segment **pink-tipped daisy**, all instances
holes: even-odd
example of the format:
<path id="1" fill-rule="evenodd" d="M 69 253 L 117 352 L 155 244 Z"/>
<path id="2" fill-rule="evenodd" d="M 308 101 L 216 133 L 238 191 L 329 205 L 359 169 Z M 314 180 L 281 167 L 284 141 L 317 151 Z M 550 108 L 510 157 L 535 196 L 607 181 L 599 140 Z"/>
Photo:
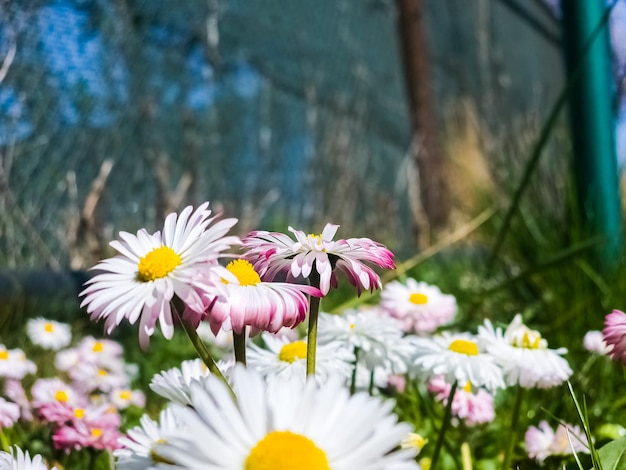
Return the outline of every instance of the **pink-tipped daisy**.
<path id="1" fill-rule="evenodd" d="M 80 295 L 85 297 L 80 306 L 86 306 L 92 320 L 105 319 L 105 328 L 109 334 L 125 318 L 133 325 L 141 316 L 139 336 L 142 347 L 147 347 L 158 320 L 164 336 L 169 340 L 173 334 L 173 322 L 170 302 L 176 296 L 183 301 L 187 309 L 202 316 L 206 306 L 203 296 L 211 287 L 207 284 L 211 269 L 219 266 L 217 261 L 223 251 L 240 241 L 236 236 L 225 236 L 229 229 L 236 223 L 236 219 L 224 219 L 208 227 L 215 219 L 208 208 L 208 203 L 204 203 L 192 212 L 192 206 L 187 207 L 178 215 L 172 212 L 165 220 L 163 231 L 150 234 L 144 229 L 139 230 L 136 235 L 120 231 L 121 241 L 117 240 L 109 244 L 121 254 L 98 263 L 93 269 L 103 272 L 93 277 Z"/>
<path id="2" fill-rule="evenodd" d="M 626 364 L 626 313 L 616 309 L 605 317 L 605 327 L 602 332 L 606 345 L 613 348 L 612 349 L 609 354 L 612 359 Z"/>
<path id="3" fill-rule="evenodd" d="M 222 294 L 218 295 L 209 312 L 208 319 L 215 335 L 221 328 L 241 333 L 246 325 L 252 327 L 252 334 L 261 331 L 278 332 L 284 327 L 293 328 L 305 319 L 309 306 L 308 299 L 305 294 L 320 297 L 321 293 L 318 289 L 312 286 L 281 282 L 263 282 L 251 263 L 242 259 L 237 259 L 230 262 L 226 267 L 227 271 L 222 279 L 224 284 L 221 288 Z"/>
<path id="4" fill-rule="evenodd" d="M 395 280 L 385 285 L 381 293 L 381 308 L 391 316 L 397 319 L 405 332 L 417 334 L 431 333 L 441 326 L 453 320 L 457 311 L 457 304 L 454 296 L 442 293 L 438 287 L 422 282 L 417 282 L 414 278 L 409 278 L 404 283 Z"/>
<path id="5" fill-rule="evenodd" d="M 336 287 L 338 283 L 336 274 L 337 270 L 344 272 L 351 283 L 356 287 L 359 294 L 364 290 L 373 290 L 382 287 L 379 276 L 364 261 L 383 268 L 395 269 L 393 253 L 384 246 L 367 238 L 356 238 L 333 240 L 339 226 L 327 223 L 321 234 L 309 234 L 289 227 L 296 240 L 283 233 L 262 231 L 251 232 L 243 241 L 244 246 L 249 250 L 245 257 L 251 261 L 263 279 L 272 280 L 280 273 L 286 272 L 293 278 L 309 278 L 314 269 L 320 276 L 320 291 L 325 295 L 329 292 L 331 286 Z"/>

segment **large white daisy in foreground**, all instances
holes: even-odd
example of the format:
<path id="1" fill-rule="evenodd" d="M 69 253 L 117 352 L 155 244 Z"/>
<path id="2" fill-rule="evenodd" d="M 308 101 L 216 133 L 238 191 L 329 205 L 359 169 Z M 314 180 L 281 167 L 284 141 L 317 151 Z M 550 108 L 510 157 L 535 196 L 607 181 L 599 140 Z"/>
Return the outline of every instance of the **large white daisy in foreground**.
<path id="1" fill-rule="evenodd" d="M 571 377 L 572 371 L 567 361 L 561 356 L 567 352 L 566 348 L 548 349 L 547 342 L 538 331 L 530 329 L 522 323 L 522 317 L 518 313 L 503 333 L 501 328 L 495 328 L 488 319 L 478 329 L 480 341 L 484 344 L 496 362 L 502 367 L 507 385 L 519 385 L 524 388 L 547 388 L 559 385 Z"/>
<path id="2" fill-rule="evenodd" d="M 393 253 L 382 245 L 368 238 L 333 239 L 340 225 L 326 224 L 321 234 L 309 234 L 289 227 L 296 240 L 285 234 L 277 232 L 258 231 L 252 232 L 243 240 L 244 246 L 249 250 L 244 256 L 252 262 L 263 279 L 270 281 L 282 272 L 286 272 L 293 278 L 309 278 L 314 269 L 320 276 L 320 289 L 325 296 L 331 288 L 337 286 L 336 270 L 343 271 L 351 283 L 356 287 L 359 294 L 364 290 L 380 289 L 382 285 L 380 278 L 364 261 L 380 267 L 394 269 Z"/>
<path id="3" fill-rule="evenodd" d="M 80 306 L 86 306 L 92 320 L 104 319 L 108 334 L 125 318 L 133 325 L 141 316 L 139 336 L 142 347 L 146 347 L 158 321 L 164 336 L 169 340 L 173 334 L 173 323 L 170 302 L 175 295 L 184 302 L 188 310 L 202 315 L 207 305 L 201 295 L 211 288 L 207 284 L 212 268 L 218 267 L 217 261 L 223 251 L 240 241 L 236 236 L 225 236 L 229 229 L 236 223 L 236 219 L 224 219 L 209 227 L 214 220 L 206 202 L 193 211 L 190 205 L 179 214 L 173 213 L 168 215 L 165 221 L 163 231 L 150 234 L 144 229 L 139 230 L 136 235 L 120 231 L 121 241 L 117 240 L 109 244 L 121 254 L 101 262 L 92 269 L 103 272 L 88 280 L 87 285 L 80 295 L 85 297 Z"/>
<path id="4" fill-rule="evenodd" d="M 330 381 L 319 387 L 314 381 L 284 380 L 275 378 L 266 384 L 256 372 L 236 366 L 232 376 L 233 388 L 237 398 L 235 402 L 223 383 L 212 375 L 202 384 L 192 382 L 191 393 L 193 408 L 174 405 L 172 409 L 187 430 L 162 435 L 163 444 L 153 446 L 153 450 L 163 462 L 169 462 L 177 468 L 215 470 L 413 470 L 420 468 L 414 460 L 415 450 L 399 450 L 400 442 L 411 430 L 409 424 L 399 423 L 391 411 L 394 403 L 359 394 L 351 396 L 338 381 Z"/>
<path id="5" fill-rule="evenodd" d="M 479 347 L 477 340 L 469 334 L 451 334 L 444 332 L 443 334 L 432 338 L 408 337 L 414 348 L 413 368 L 418 374 L 428 379 L 438 376 L 443 376 L 448 383 L 452 384 L 456 381 L 460 387 L 464 387 L 469 381 L 472 387 L 483 387 L 492 393 L 504 386 L 502 371 L 498 365 L 494 362 L 494 358 Z"/>

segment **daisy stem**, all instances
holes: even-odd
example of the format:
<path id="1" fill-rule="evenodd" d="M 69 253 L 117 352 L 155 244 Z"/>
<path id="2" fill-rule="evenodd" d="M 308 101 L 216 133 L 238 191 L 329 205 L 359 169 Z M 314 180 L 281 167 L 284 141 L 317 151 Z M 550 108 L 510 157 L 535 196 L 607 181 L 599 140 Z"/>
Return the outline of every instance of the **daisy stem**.
<path id="1" fill-rule="evenodd" d="M 512 414 L 511 423 L 504 455 L 502 467 L 503 470 L 509 470 L 513 452 L 516 441 L 517 430 L 519 422 L 519 418 L 524 390 L 521 386 L 517 385 L 515 401 Z"/>
<path id="2" fill-rule="evenodd" d="M 355 346 L 354 351 L 354 357 L 355 357 L 353 370 L 352 371 L 350 387 L 350 394 L 352 395 L 355 393 L 356 389 L 356 382 L 357 370 L 358 362 L 359 348 Z"/>
<path id="3" fill-rule="evenodd" d="M 222 373 L 203 342 L 198 335 L 195 327 L 190 323 L 183 320 L 177 309 L 174 306 L 172 310 L 177 313 L 176 314 L 185 331 L 190 339 L 196 351 L 211 373 L 221 380 L 227 387 L 234 399 L 236 396 L 232 388 Z"/>
<path id="4" fill-rule="evenodd" d="M 375 369 L 373 368 L 370 373 L 370 380 L 368 390 L 369 395 L 372 396 L 374 385 L 374 375 Z"/>
<path id="5" fill-rule="evenodd" d="M 3 430 L 0 430 L 0 445 L 2 450 L 6 452 L 9 452 L 9 443 L 6 435 Z"/>
<path id="6" fill-rule="evenodd" d="M 246 327 L 244 325 L 244 330 L 240 333 L 236 333 L 233 329 L 233 337 L 235 358 L 236 362 L 241 364 L 246 365 L 246 330 L 245 332 Z"/>
<path id="7" fill-rule="evenodd" d="M 311 295 L 309 305 L 309 322 L 307 336 L 307 348 L 306 371 L 307 377 L 315 375 L 316 361 L 316 352 L 317 332 L 320 298 L 312 296 Z M 309 278 L 311 286 L 319 288 L 320 280 L 319 274 L 315 268 L 311 271 Z"/>
<path id="8" fill-rule="evenodd" d="M 451 420 L 452 403 L 458 386 L 458 381 L 454 380 L 456 381 L 453 383 L 448 397 L 444 415 L 431 461 L 430 470 L 435 470 L 436 466 L 442 446 L 444 441 L 444 437 Z"/>

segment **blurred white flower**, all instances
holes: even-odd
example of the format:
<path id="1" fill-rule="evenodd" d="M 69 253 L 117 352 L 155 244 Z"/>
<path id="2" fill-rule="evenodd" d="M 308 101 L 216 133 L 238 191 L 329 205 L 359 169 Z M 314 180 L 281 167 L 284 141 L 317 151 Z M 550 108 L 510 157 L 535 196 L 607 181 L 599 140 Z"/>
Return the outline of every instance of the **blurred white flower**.
<path id="1" fill-rule="evenodd" d="M 33 344 L 40 346 L 45 349 L 58 350 L 69 345 L 71 341 L 71 329 L 68 324 L 57 322 L 40 317 L 27 321 L 27 332 L 30 339 Z"/>

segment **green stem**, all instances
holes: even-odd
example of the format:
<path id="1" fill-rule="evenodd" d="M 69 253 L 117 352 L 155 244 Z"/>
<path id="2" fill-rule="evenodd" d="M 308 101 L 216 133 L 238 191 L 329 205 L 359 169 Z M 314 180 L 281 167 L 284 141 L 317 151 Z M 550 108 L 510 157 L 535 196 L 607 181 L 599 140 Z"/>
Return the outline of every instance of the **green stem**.
<path id="1" fill-rule="evenodd" d="M 438 460 L 442 445 L 444 441 L 444 437 L 451 420 L 452 410 L 452 405 L 453 401 L 458 385 L 458 381 L 455 380 L 452 386 L 448 397 L 444 415 L 442 422 L 441 428 L 439 432 L 436 444 L 431 461 L 430 470 L 435 470 Z"/>
<path id="2" fill-rule="evenodd" d="M 523 388 L 518 385 L 516 392 L 515 401 L 512 414 L 510 431 L 508 433 L 508 438 L 503 461 L 502 468 L 504 470 L 509 470 L 513 452 L 516 442 L 516 438 L 523 395 Z"/>
<path id="3" fill-rule="evenodd" d="M 234 399 L 237 398 L 235 394 L 227 380 L 221 372 L 205 345 L 198 335 L 194 326 L 188 322 L 184 321 L 176 308 L 172 304 L 172 309 L 178 317 L 180 322 L 192 343 L 196 351 L 211 373 L 217 377 L 226 385 Z"/>
<path id="4" fill-rule="evenodd" d="M 9 443 L 6 435 L 2 429 L 0 429 L 0 444 L 3 451 L 8 452 L 9 452 Z"/>
<path id="5" fill-rule="evenodd" d="M 370 373 L 370 380 L 368 390 L 369 395 L 372 396 L 374 385 L 374 373 L 375 369 L 374 367 Z"/>
<path id="6" fill-rule="evenodd" d="M 358 362 L 359 348 L 355 346 L 354 351 L 354 357 L 355 357 L 353 370 L 352 371 L 350 387 L 350 394 L 352 395 L 355 393 L 356 389 L 356 382 L 357 372 Z"/>
<path id="7" fill-rule="evenodd" d="M 244 326 L 242 333 L 236 333 L 233 329 L 233 337 L 235 358 L 236 362 L 241 364 L 246 365 L 246 327 Z"/>
<path id="8" fill-rule="evenodd" d="M 321 298 L 312 296 L 311 295 L 309 305 L 309 322 L 307 336 L 307 357 L 306 370 L 307 378 L 315 375 L 316 361 L 316 352 L 317 332 L 319 309 Z M 313 287 L 319 288 L 320 280 L 319 274 L 314 267 L 309 277 L 310 283 Z"/>

